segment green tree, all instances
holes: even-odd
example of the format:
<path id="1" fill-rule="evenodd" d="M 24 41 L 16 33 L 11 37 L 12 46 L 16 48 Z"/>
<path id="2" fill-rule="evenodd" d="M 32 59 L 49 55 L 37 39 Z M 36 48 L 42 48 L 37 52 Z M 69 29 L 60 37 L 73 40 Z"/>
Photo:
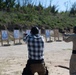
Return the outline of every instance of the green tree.
<path id="1" fill-rule="evenodd" d="M 51 13 L 55 14 L 59 12 L 58 11 L 56 8 L 57 8 L 54 4 L 51 8 Z"/>
<path id="2" fill-rule="evenodd" d="M 72 6 L 70 10 L 70 15 L 76 15 L 76 1 Z"/>
<path id="3" fill-rule="evenodd" d="M 4 0 L 0 0 L 0 10 L 4 9 L 4 4 L 5 6 L 4 1 Z"/>
<path id="4" fill-rule="evenodd" d="M 9 11 L 11 11 L 9 10 L 15 6 L 15 0 L 5 0 L 6 10 Z"/>
<path id="5" fill-rule="evenodd" d="M 15 6 L 17 9 L 18 11 L 20 8 L 20 0 L 17 0 L 17 4 Z"/>

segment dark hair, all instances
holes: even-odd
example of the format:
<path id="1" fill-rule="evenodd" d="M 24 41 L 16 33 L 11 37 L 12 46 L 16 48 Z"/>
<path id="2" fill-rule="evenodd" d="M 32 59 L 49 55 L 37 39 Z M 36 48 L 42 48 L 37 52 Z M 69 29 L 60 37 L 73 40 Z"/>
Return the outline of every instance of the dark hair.
<path id="1" fill-rule="evenodd" d="M 37 27 L 32 27 L 31 30 L 31 34 L 35 35 L 39 33 L 39 28 Z"/>
<path id="2" fill-rule="evenodd" d="M 76 35 L 76 25 L 73 29 L 73 33 L 75 33 Z"/>

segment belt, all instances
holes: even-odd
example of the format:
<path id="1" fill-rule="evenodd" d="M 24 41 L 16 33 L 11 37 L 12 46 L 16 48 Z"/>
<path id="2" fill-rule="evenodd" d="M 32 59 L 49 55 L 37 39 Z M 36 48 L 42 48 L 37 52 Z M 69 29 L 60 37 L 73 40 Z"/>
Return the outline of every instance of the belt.
<path id="1" fill-rule="evenodd" d="M 34 60 L 30 59 L 29 58 L 28 63 L 33 64 L 35 64 L 38 63 L 36 64 L 40 63 L 44 63 L 44 59 L 40 60 Z"/>
<path id="2" fill-rule="evenodd" d="M 76 50 L 74 50 L 73 49 L 72 54 L 76 54 Z"/>

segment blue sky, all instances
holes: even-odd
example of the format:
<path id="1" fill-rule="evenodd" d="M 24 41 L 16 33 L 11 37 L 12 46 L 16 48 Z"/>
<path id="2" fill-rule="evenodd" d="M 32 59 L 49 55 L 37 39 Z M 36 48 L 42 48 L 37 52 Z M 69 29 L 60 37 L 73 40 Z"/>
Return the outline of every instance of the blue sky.
<path id="1" fill-rule="evenodd" d="M 32 0 L 32 3 L 36 4 L 37 6 L 39 2 L 45 7 L 48 7 L 50 4 L 51 1 L 51 5 L 56 5 L 58 10 L 61 11 L 66 11 L 66 9 L 70 10 L 69 9 L 72 5 L 75 1 L 76 3 L 76 0 Z M 21 2 L 25 0 L 20 0 Z"/>
<path id="2" fill-rule="evenodd" d="M 51 5 L 56 5 L 58 10 L 61 11 L 65 11 L 66 9 L 70 10 L 69 9 L 72 5 L 75 1 L 76 3 L 76 0 L 33 0 L 34 3 L 37 4 L 40 2 L 44 7 L 48 7 L 50 5 L 50 1 L 51 1 Z"/>

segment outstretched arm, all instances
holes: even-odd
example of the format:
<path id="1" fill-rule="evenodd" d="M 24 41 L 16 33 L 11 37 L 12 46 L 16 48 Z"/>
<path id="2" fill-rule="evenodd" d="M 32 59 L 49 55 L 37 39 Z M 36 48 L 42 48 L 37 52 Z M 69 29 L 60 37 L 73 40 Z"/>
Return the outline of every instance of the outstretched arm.
<path id="1" fill-rule="evenodd" d="M 25 32 L 23 35 L 23 41 L 26 42 L 27 42 L 28 38 L 28 36 Z"/>
<path id="2" fill-rule="evenodd" d="M 71 42 L 72 41 L 71 36 L 72 35 L 68 34 L 64 33 L 63 36 L 63 41 L 67 42 Z"/>

